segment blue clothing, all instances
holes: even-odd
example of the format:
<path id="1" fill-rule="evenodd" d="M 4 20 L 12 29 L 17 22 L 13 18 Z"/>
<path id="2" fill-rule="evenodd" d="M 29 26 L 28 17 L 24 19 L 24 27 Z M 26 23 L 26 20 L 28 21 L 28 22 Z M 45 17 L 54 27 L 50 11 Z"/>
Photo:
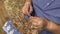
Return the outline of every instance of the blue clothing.
<path id="1" fill-rule="evenodd" d="M 33 10 L 34 8 L 33 14 L 38 17 L 45 18 L 51 21 L 52 21 L 57 24 L 60 24 L 60 0 L 32 0 L 33 5 L 32 3 L 33 6 Z M 10 19 L 8 22 L 7 21 L 3 27 L 3 30 L 8 34 L 20 34 L 12 25 Z M 45 30 L 40 33 L 42 34 L 53 34 L 50 32 Z M 27 16 L 27 18 L 28 18 L 28 17 Z"/>
<path id="2" fill-rule="evenodd" d="M 51 21 L 52 21 L 57 24 L 60 24 L 60 0 L 32 0 L 34 11 L 35 9 L 35 15 L 39 17 L 45 18 Z"/>
<path id="3" fill-rule="evenodd" d="M 20 34 L 20 31 L 19 33 L 15 27 L 13 27 L 11 20 L 10 20 L 6 22 L 3 27 L 2 27 L 5 32 L 7 33 L 5 34 Z"/>
<path id="4" fill-rule="evenodd" d="M 33 14 L 38 17 L 45 18 L 49 20 L 54 22 L 55 23 L 60 25 L 60 0 L 32 0 L 33 5 L 32 3 L 34 11 L 33 11 L 32 15 Z M 43 30 L 41 34 L 52 34 L 52 33 L 45 30 L 44 31 Z"/>

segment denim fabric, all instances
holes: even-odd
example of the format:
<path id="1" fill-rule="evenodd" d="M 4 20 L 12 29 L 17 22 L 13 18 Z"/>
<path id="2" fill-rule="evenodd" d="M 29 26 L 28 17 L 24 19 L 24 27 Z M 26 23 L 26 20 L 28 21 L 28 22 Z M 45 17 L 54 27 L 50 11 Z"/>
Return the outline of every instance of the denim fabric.
<path id="1" fill-rule="evenodd" d="M 33 6 L 33 10 L 34 8 L 33 14 L 34 14 L 36 15 L 34 16 L 45 18 L 52 21 L 57 24 L 60 24 L 60 0 L 32 0 Z M 8 21 L 7 21 L 3 27 L 3 30 L 8 34 L 20 34 L 12 25 L 10 20 Z M 40 33 L 42 34 L 51 34 L 51 33 L 45 30 Z M 34 12 L 35 12 L 36 13 L 34 13 Z"/>
<path id="2" fill-rule="evenodd" d="M 32 14 L 34 13 L 36 17 L 37 16 L 37 17 L 45 18 L 49 20 L 52 21 L 57 24 L 60 25 L 60 0 L 32 0 L 32 2 L 33 4 L 32 5 L 33 5 L 33 9 L 35 10 L 33 12 Z M 41 32 L 41 34 L 52 34 L 52 33 L 45 30 Z M 35 12 L 35 13 L 34 12 Z"/>
<path id="3" fill-rule="evenodd" d="M 32 3 L 34 9 L 35 15 L 39 17 L 45 18 L 49 20 L 54 22 L 55 23 L 60 25 L 60 0 L 32 0 L 33 5 Z"/>
<path id="4" fill-rule="evenodd" d="M 9 20 L 9 22 L 8 20 L 2 28 L 3 28 L 3 29 L 6 33 L 7 34 L 19 34 L 21 33 L 17 31 L 13 26 L 11 22 L 11 20 Z"/>

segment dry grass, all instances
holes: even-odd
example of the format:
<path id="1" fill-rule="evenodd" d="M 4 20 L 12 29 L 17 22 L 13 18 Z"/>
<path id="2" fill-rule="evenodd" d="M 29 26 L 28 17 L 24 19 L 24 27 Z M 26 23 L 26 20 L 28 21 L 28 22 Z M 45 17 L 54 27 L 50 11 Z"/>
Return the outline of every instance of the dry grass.
<path id="1" fill-rule="evenodd" d="M 16 17 L 13 15 L 15 11 L 15 12 L 18 11 L 19 8 L 19 12 L 23 5 L 20 4 L 20 3 L 23 3 L 22 0 L 16 0 L 16 4 L 13 5 L 13 4 L 11 4 L 11 2 L 14 2 L 15 0 L 8 0 L 11 1 L 10 4 L 8 4 L 9 2 L 7 4 L 6 6 L 9 6 L 9 8 L 8 8 L 7 10 L 5 9 L 6 7 L 4 6 L 5 4 L 4 4 L 4 0 L 0 0 L 0 34 L 5 34 L 5 32 L 2 30 L 2 28 L 6 21 L 7 21 L 9 16 L 8 16 L 8 13 L 7 12 L 8 9 L 11 8 L 12 9 L 12 7 L 11 7 L 12 5 L 15 6 L 13 7 L 13 10 L 10 11 L 11 12 L 11 11 L 14 11 L 12 13 L 9 13 L 9 14 L 11 14 L 13 17 Z M 25 21 L 23 19 L 22 22 L 24 21 L 24 26 L 22 30 L 25 31 L 24 33 L 27 33 L 28 34 L 28 33 L 30 34 L 31 32 L 32 34 L 36 34 L 37 33 L 37 30 L 36 29 L 30 29 L 30 26 L 31 26 L 28 22 L 27 25 L 30 25 L 30 26 L 26 26 L 26 24 Z M 24 28 L 26 26 L 26 29 Z M 20 31 L 21 31 L 21 28 Z M 19 2 L 19 1 L 21 1 Z M 16 9 L 16 8 L 18 8 Z M 27 28 L 29 28 L 27 29 Z M 26 30 L 28 30 L 26 31 Z M 20 4 L 20 5 L 19 4 Z M 9 11 L 8 12 L 9 12 Z M 11 17 L 11 16 L 10 16 Z M 22 18 L 21 18 L 22 19 Z M 19 25 L 18 26 L 19 26 Z M 23 29 L 24 29 L 24 30 Z M 31 31 L 30 30 L 31 30 Z M 30 32 L 29 31 L 30 31 Z"/>
<path id="2" fill-rule="evenodd" d="M 4 5 L 3 0 L 0 0 L 0 34 L 5 34 L 5 33 L 2 29 L 2 28 L 8 17 L 7 12 L 4 7 Z"/>
<path id="3" fill-rule="evenodd" d="M 4 0 L 0 0 L 0 34 L 5 34 L 5 33 L 2 28 L 5 23 L 8 19 L 9 17 L 6 9 L 5 8 L 4 4 Z M 20 1 L 21 1 L 22 0 L 20 0 Z"/>

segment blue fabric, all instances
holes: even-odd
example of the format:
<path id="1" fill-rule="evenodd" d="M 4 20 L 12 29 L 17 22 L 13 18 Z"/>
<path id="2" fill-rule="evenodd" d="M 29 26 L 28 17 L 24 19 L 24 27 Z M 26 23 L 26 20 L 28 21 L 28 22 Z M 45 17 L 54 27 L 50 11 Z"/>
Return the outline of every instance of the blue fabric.
<path id="1" fill-rule="evenodd" d="M 60 25 L 60 0 L 32 0 L 34 11 L 35 9 L 35 15 L 39 17 L 45 18 L 49 20 L 54 22 L 55 23 Z"/>
<path id="2" fill-rule="evenodd" d="M 32 14 L 34 13 L 36 17 L 37 16 L 37 17 L 45 18 L 47 19 L 54 22 L 55 23 L 60 25 L 60 0 L 32 0 L 32 2 L 33 4 L 32 5 L 33 5 L 33 9 L 35 10 L 33 12 Z M 41 34 L 52 34 L 52 33 L 45 30 L 41 32 Z M 34 12 L 35 12 L 35 13 Z"/>
<path id="3" fill-rule="evenodd" d="M 20 32 L 16 31 L 18 30 L 14 28 L 10 19 L 9 22 L 8 20 L 2 28 L 3 28 L 3 29 L 6 33 L 7 34 L 20 34 Z"/>
<path id="4" fill-rule="evenodd" d="M 35 16 L 36 16 L 40 17 L 45 18 L 54 22 L 57 24 L 60 24 L 60 0 L 32 0 L 33 4 L 33 9 L 34 7 L 33 15 L 35 11 Z M 7 34 L 20 34 L 12 25 L 10 20 L 8 21 L 7 21 L 3 27 L 3 29 L 6 33 Z M 51 33 L 45 30 L 40 33 L 42 34 L 51 34 Z"/>
<path id="5" fill-rule="evenodd" d="M 44 30 L 39 34 L 53 34 L 51 32 Z"/>

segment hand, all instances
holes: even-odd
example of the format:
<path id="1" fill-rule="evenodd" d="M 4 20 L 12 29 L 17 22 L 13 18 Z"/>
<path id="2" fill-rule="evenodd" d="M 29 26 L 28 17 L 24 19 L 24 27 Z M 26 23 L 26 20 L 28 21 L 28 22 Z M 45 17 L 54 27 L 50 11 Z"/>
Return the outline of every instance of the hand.
<path id="1" fill-rule="evenodd" d="M 24 14 L 30 16 L 32 16 L 29 14 L 31 14 L 33 10 L 32 11 L 32 7 L 31 3 L 27 2 L 26 2 L 22 9 L 23 13 Z"/>
<path id="2" fill-rule="evenodd" d="M 45 19 L 37 17 L 30 17 L 30 22 L 32 22 L 32 27 L 35 28 L 43 29 L 45 27 L 46 23 L 47 23 Z"/>

